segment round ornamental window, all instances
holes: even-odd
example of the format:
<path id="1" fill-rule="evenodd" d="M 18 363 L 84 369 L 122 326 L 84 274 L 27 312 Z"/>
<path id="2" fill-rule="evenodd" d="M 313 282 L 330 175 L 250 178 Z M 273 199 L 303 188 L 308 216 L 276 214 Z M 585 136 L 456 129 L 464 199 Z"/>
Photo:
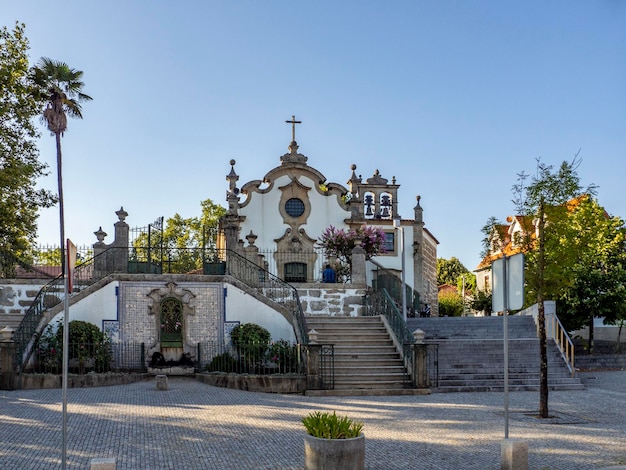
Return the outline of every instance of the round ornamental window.
<path id="1" fill-rule="evenodd" d="M 305 210 L 305 206 L 302 200 L 296 198 L 292 198 L 287 200 L 285 204 L 285 210 L 288 215 L 295 218 L 299 217 L 303 214 Z"/>

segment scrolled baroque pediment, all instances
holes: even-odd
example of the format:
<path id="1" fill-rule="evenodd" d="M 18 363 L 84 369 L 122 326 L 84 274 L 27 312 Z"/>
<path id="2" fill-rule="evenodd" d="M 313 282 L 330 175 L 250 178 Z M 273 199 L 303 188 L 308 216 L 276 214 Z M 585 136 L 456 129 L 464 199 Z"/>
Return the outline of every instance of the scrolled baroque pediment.
<path id="1" fill-rule="evenodd" d="M 183 313 L 188 314 L 195 314 L 195 307 L 193 304 L 196 296 L 189 290 L 181 288 L 175 282 L 170 282 L 161 288 L 152 290 L 147 296 L 150 299 L 148 303 L 149 307 L 149 314 L 160 314 L 160 304 L 164 299 L 172 297 L 176 298 L 183 304 Z"/>

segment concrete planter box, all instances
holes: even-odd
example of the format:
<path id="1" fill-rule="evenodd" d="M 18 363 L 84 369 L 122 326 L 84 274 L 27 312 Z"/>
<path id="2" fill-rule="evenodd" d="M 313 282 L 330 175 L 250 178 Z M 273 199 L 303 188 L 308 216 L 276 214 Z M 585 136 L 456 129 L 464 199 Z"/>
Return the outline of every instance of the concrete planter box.
<path id="1" fill-rule="evenodd" d="M 365 437 L 363 433 L 359 437 L 348 439 L 330 439 L 316 438 L 306 433 L 304 442 L 305 446 L 305 470 L 363 470 L 365 459 Z"/>

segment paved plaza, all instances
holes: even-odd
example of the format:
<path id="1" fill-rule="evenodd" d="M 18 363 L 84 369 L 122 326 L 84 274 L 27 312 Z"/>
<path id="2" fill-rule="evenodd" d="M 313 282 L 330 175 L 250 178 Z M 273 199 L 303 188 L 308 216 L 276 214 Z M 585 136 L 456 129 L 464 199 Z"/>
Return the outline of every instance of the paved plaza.
<path id="1" fill-rule="evenodd" d="M 311 411 L 330 410 L 363 421 L 366 440 L 366 469 L 500 469 L 500 443 L 504 435 L 503 393 L 452 393 L 411 396 L 361 397 L 313 397 L 254 393 L 213 387 L 190 378 L 169 377 L 169 390 L 157 390 L 155 379 L 128 385 L 68 390 L 68 415 L 67 468 L 88 469 L 92 458 L 115 458 L 119 469 L 302 469 L 304 465 L 304 430 L 300 419 Z M 580 373 L 587 386 L 586 390 L 550 392 L 549 407 L 554 417 L 544 421 L 536 418 L 539 400 L 539 392 L 511 392 L 510 397 L 509 438 L 527 440 L 529 444 L 529 468 L 538 470 L 593 469 L 626 464 L 626 371 Z M 0 470 L 60 469 L 62 443 L 61 390 L 37 390 L 0 391 Z"/>

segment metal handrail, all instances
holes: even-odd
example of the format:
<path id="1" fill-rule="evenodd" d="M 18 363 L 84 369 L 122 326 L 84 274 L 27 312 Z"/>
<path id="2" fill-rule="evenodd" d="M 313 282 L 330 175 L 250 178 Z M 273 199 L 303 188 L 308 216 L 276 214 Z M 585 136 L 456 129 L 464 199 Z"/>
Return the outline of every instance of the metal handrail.
<path id="1" fill-rule="evenodd" d="M 305 318 L 300 301 L 298 293 L 296 288 L 240 254 L 232 250 L 223 250 L 226 262 L 226 274 L 230 275 L 252 288 L 258 289 L 262 295 L 273 301 L 287 308 L 292 312 L 300 343 L 305 345 L 309 344 L 308 332 Z"/>
<path id="2" fill-rule="evenodd" d="M 575 352 L 573 342 L 555 312 L 544 315 L 546 330 L 546 337 L 554 340 L 557 347 L 568 368 L 572 377 L 574 377 L 576 372 L 574 361 Z M 537 334 L 539 333 L 538 312 L 538 303 L 517 313 L 517 315 L 528 316 L 532 316 L 537 328 Z"/>
<path id="3" fill-rule="evenodd" d="M 399 306 L 402 302 L 402 280 L 398 278 L 397 274 L 381 265 L 373 259 L 368 260 L 376 267 L 375 271 L 376 275 L 373 284 L 375 290 L 386 290 L 391 298 L 395 300 Z M 407 312 L 408 316 L 418 316 L 420 311 L 420 294 L 413 289 L 412 287 L 405 283 L 404 288 L 406 292 L 406 296 Z M 378 273 L 383 272 L 384 277 Z"/>
<path id="4" fill-rule="evenodd" d="M 62 273 L 42 287 L 36 296 L 14 333 L 14 340 L 17 344 L 16 353 L 16 357 L 17 363 L 20 368 L 28 362 L 31 352 L 29 346 L 33 341 L 42 317 L 45 311 L 63 302 L 65 294 L 64 283 L 64 276 Z M 85 284 L 89 284 L 93 282 L 92 276 L 93 270 L 94 257 L 76 266 L 73 272 L 72 282 L 75 287 L 71 296 L 78 292 Z"/>
<path id="5" fill-rule="evenodd" d="M 569 335 L 556 315 L 557 314 L 551 315 L 551 321 L 552 335 L 559 350 L 566 363 L 572 377 L 574 377 L 576 370 L 574 364 L 574 345 Z"/>
<path id="6" fill-rule="evenodd" d="M 365 311 L 364 316 L 370 316 L 383 315 L 387 321 L 392 333 L 398 342 L 402 347 L 401 352 L 403 356 L 404 363 L 408 371 L 412 371 L 412 356 L 411 347 L 414 343 L 414 339 L 403 318 L 398 308 L 396 303 L 385 289 L 366 294 L 365 299 Z"/>

